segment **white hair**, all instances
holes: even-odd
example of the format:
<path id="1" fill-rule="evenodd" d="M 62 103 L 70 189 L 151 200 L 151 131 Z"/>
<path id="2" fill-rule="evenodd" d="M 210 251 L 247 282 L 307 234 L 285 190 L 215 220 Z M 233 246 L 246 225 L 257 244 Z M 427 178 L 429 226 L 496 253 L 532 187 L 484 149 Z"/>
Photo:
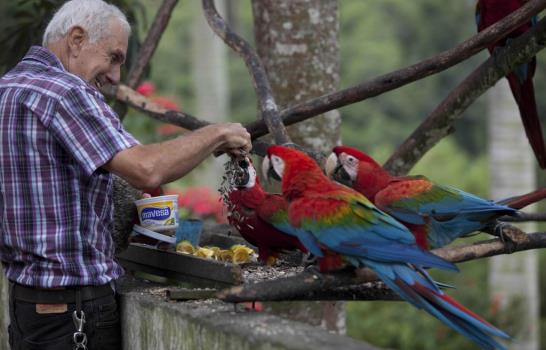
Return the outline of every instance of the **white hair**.
<path id="1" fill-rule="evenodd" d="M 51 43 L 64 37 L 73 26 L 80 26 L 88 32 L 90 42 L 96 42 L 104 37 L 110 29 L 110 22 L 113 18 L 118 19 L 125 31 L 130 35 L 131 29 L 126 17 L 119 8 L 100 0 L 70 0 L 60 7 L 48 24 L 44 33 L 42 43 L 44 47 Z"/>

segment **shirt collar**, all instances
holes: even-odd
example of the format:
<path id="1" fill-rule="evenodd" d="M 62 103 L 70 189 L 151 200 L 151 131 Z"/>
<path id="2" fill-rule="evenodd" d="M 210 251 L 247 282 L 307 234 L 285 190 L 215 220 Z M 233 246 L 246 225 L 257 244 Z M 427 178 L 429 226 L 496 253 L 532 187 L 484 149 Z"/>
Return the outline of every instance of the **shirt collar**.
<path id="1" fill-rule="evenodd" d="M 81 77 L 67 71 L 57 56 L 53 52 L 46 48 L 41 46 L 31 46 L 31 47 L 23 59 L 23 61 L 33 60 L 41 63 L 47 66 L 56 68 L 68 73 L 72 75 L 80 80 L 89 87 L 96 91 L 100 93 L 100 97 L 102 94 L 97 88 L 81 78 Z"/>
<path id="2" fill-rule="evenodd" d="M 27 53 L 23 59 L 23 60 L 34 60 L 39 62 L 45 65 L 54 67 L 60 69 L 64 71 L 65 70 L 61 62 L 55 54 L 48 49 L 44 47 L 40 46 L 32 46 Z"/>

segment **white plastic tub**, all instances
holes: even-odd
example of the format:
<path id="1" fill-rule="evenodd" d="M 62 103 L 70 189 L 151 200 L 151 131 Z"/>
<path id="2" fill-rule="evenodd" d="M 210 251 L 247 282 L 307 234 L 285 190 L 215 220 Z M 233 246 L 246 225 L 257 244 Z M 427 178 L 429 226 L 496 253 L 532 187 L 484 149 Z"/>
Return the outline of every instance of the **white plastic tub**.
<path id="1" fill-rule="evenodd" d="M 137 206 L 138 215 L 141 226 L 147 229 L 158 232 L 176 229 L 178 225 L 178 195 L 165 195 L 156 197 L 146 198 L 135 201 L 135 205 Z"/>

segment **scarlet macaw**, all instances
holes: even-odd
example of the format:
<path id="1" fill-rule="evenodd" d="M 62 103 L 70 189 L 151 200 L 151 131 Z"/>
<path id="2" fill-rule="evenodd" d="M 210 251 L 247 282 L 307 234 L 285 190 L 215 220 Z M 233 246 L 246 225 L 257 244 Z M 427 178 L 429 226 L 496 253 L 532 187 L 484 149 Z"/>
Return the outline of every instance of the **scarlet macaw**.
<path id="1" fill-rule="evenodd" d="M 517 215 L 517 210 L 530 203 L 546 197 L 546 190 L 535 191 L 527 195 L 499 202 L 495 202 L 483 199 L 453 187 L 436 184 L 432 182 L 424 176 L 408 176 L 396 177 L 391 175 L 385 170 L 373 159 L 362 151 L 346 146 L 336 146 L 327 160 L 326 171 L 330 176 L 341 181 L 348 180 L 352 188 L 361 193 L 373 202 L 377 207 L 386 212 L 408 227 L 415 235 L 418 245 L 426 249 L 440 248 L 456 239 L 481 229 L 498 217 L 506 215 Z"/>
<path id="2" fill-rule="evenodd" d="M 442 292 L 423 267 L 435 267 L 450 270 L 457 270 L 454 265 L 417 246 L 414 237 L 408 229 L 391 217 L 374 206 L 366 197 L 354 190 L 328 179 L 315 161 L 302 152 L 282 146 L 269 146 L 263 166 L 264 174 L 270 174 L 281 179 L 283 197 L 288 201 L 288 219 L 290 224 L 299 229 L 307 231 L 315 237 L 318 248 L 339 254 L 356 266 L 367 266 L 376 272 L 380 279 L 402 298 L 413 305 L 426 311 L 486 349 L 506 349 L 491 336 L 511 339 L 508 335 L 488 323 Z"/>
<path id="3" fill-rule="evenodd" d="M 267 222 L 280 222 L 287 221 L 287 203 L 281 195 L 265 192 L 261 186 L 254 167 L 250 159 L 246 158 L 238 161 L 239 165 L 247 175 L 231 180 L 232 185 L 225 201 L 229 211 L 228 220 L 230 224 L 236 227 L 245 240 L 258 248 L 259 252 L 258 260 L 269 265 L 273 264 L 281 251 L 299 250 L 303 252 L 308 252 L 297 238 L 280 231 Z"/>
<path id="4" fill-rule="evenodd" d="M 506 76 L 512 92 L 520 111 L 521 118 L 528 139 L 535 154 L 537 160 L 541 168 L 546 168 L 546 148 L 543 135 L 541 123 L 537 111 L 533 81 L 536 65 L 536 59 L 534 56 L 529 62 L 519 66 L 512 72 Z M 478 0 L 476 7 L 476 19 L 477 27 L 479 32 L 485 29 L 520 8 L 528 0 Z M 505 37 L 498 41 L 488 46 L 489 53 L 493 54 L 496 48 L 505 46 L 510 39 L 517 37 L 531 29 L 537 23 L 537 16 L 533 16 L 532 20 L 517 28 Z"/>

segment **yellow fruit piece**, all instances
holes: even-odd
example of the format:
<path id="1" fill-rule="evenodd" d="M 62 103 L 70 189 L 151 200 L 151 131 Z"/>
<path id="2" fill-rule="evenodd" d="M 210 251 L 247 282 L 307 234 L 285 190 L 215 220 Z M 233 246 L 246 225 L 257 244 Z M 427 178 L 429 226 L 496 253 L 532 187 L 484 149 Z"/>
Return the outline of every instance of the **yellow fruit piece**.
<path id="1" fill-rule="evenodd" d="M 231 262 L 233 261 L 233 252 L 229 250 L 220 250 L 219 255 L 218 257 L 220 261 Z"/>
<path id="2" fill-rule="evenodd" d="M 233 252 L 242 250 L 247 252 L 250 255 L 254 254 L 254 250 L 244 245 L 238 244 L 234 245 L 229 249 Z"/>
<path id="3" fill-rule="evenodd" d="M 194 254 L 195 250 L 194 246 L 189 241 L 185 240 L 180 242 L 176 245 L 176 251 L 180 253 L 187 254 Z"/>
<path id="4" fill-rule="evenodd" d="M 246 263 L 252 261 L 254 257 L 254 250 L 246 246 L 242 245 L 235 245 L 231 247 L 231 252 L 232 250 L 233 254 L 232 262 L 237 264 Z"/>
<path id="5" fill-rule="evenodd" d="M 199 247 L 195 252 L 194 255 L 199 257 L 206 258 L 213 258 L 214 252 L 212 249 L 203 247 Z"/>
<path id="6" fill-rule="evenodd" d="M 219 256 L 221 251 L 222 250 L 218 247 L 213 246 L 215 247 L 209 247 L 213 252 L 213 253 L 212 257 L 217 260 L 219 260 Z"/>

